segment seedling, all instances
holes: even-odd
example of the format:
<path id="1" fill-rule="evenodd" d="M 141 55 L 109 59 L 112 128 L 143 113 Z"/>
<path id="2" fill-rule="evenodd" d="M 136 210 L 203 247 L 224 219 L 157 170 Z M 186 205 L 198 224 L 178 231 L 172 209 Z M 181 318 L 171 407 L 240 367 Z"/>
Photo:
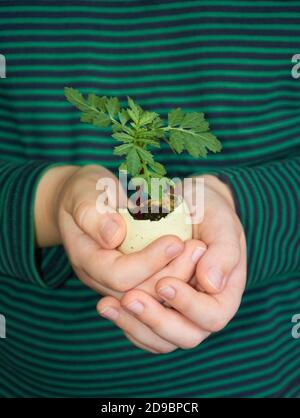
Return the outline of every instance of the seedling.
<path id="1" fill-rule="evenodd" d="M 159 149 L 163 141 L 167 144 L 174 153 L 179 154 L 186 152 L 196 158 L 206 158 L 209 151 L 216 153 L 221 150 L 221 143 L 209 129 L 209 125 L 202 112 L 186 112 L 180 108 L 171 109 L 165 121 L 159 114 L 153 111 L 145 110 L 131 98 L 127 96 L 127 106 L 123 107 L 117 97 L 98 96 L 92 93 L 85 97 L 77 90 L 66 86 L 65 95 L 68 101 L 81 111 L 81 121 L 93 125 L 98 128 L 112 127 L 112 136 L 119 144 L 114 147 L 113 153 L 121 158 L 119 169 L 127 172 L 140 194 L 146 193 L 148 199 L 144 200 L 139 197 L 136 203 L 138 211 L 131 214 L 135 220 L 142 220 L 159 221 L 168 215 L 168 211 L 163 210 L 167 200 L 170 213 L 174 210 L 179 203 L 174 201 L 174 183 L 168 178 L 165 166 L 156 160 L 154 151 Z M 169 192 L 167 197 L 163 190 L 154 190 L 153 179 L 164 180 L 165 184 L 169 185 Z M 142 208 L 146 205 L 149 210 L 143 211 Z M 150 210 L 154 208 L 159 210 Z"/>

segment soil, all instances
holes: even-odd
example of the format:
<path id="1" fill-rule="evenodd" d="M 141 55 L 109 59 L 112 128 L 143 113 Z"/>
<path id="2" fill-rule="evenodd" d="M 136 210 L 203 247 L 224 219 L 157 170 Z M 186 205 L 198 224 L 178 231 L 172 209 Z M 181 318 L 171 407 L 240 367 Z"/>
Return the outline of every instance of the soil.
<path id="1" fill-rule="evenodd" d="M 169 213 L 168 211 L 167 213 L 165 208 L 163 212 L 162 206 L 161 208 L 160 206 L 158 210 L 156 208 L 156 213 L 151 212 L 149 208 L 149 211 L 147 212 L 141 212 L 133 213 L 128 209 L 132 217 L 136 220 L 143 220 L 158 221 L 163 218 L 167 216 Z"/>
<path id="2" fill-rule="evenodd" d="M 161 205 L 157 205 L 157 202 L 151 202 L 151 200 L 149 200 L 143 204 L 144 208 L 146 204 L 147 206 L 147 210 L 139 210 L 137 213 L 136 206 L 132 212 L 128 207 L 128 210 L 132 217 L 136 220 L 143 220 L 158 221 L 163 218 L 165 218 L 168 214 L 174 210 L 174 203 L 172 202 L 173 203 L 170 209 Z"/>

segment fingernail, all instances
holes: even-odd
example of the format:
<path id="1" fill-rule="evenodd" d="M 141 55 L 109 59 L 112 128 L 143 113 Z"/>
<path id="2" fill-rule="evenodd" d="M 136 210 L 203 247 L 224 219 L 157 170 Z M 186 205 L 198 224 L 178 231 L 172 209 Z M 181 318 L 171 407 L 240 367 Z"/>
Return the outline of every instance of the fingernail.
<path id="1" fill-rule="evenodd" d="M 223 273 L 218 268 L 214 267 L 212 267 L 208 272 L 207 276 L 208 280 L 210 283 L 214 288 L 219 289 L 222 287 L 223 279 Z"/>
<path id="2" fill-rule="evenodd" d="M 174 257 L 180 254 L 182 250 L 181 247 L 175 244 L 171 244 L 173 245 L 168 246 L 165 250 L 166 255 L 169 257 Z"/>
<path id="3" fill-rule="evenodd" d="M 168 286 L 163 288 L 162 288 L 158 290 L 158 292 L 163 298 L 168 299 L 174 299 L 174 298 L 176 295 L 176 290 L 172 287 Z"/>
<path id="4" fill-rule="evenodd" d="M 101 235 L 105 241 L 110 242 L 112 238 L 115 234 L 117 231 L 119 227 L 118 223 L 112 220 L 108 220 L 103 227 L 101 231 Z"/>
<path id="5" fill-rule="evenodd" d="M 139 314 L 143 313 L 144 309 L 144 305 L 140 302 L 138 301 L 134 301 L 126 306 L 126 308 L 135 314 Z"/>
<path id="6" fill-rule="evenodd" d="M 198 261 L 205 251 L 205 248 L 201 247 L 197 247 L 194 251 L 191 258 L 194 263 L 198 262 Z"/>
<path id="7" fill-rule="evenodd" d="M 100 311 L 101 316 L 102 316 L 110 320 L 114 321 L 118 318 L 119 314 L 118 310 L 114 308 L 111 307 L 107 307 Z"/>

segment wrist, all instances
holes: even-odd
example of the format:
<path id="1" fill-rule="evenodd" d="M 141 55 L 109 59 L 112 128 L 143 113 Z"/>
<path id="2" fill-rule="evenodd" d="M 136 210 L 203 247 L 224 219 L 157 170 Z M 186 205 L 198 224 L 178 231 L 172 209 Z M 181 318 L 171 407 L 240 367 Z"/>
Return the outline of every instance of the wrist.
<path id="1" fill-rule="evenodd" d="M 41 179 L 38 185 L 36 194 L 35 205 L 35 227 L 36 245 L 39 247 L 47 247 L 61 244 L 61 238 L 56 215 L 58 209 L 59 201 L 58 197 L 65 183 L 80 167 L 68 165 L 66 166 L 60 166 L 54 167 L 48 170 Z"/>

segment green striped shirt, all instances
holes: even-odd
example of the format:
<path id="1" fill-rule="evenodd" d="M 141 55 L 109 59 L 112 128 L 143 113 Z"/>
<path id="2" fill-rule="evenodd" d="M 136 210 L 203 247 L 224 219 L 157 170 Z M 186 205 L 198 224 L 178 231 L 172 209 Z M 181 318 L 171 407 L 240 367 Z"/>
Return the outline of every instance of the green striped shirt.
<path id="1" fill-rule="evenodd" d="M 292 337 L 292 317 L 300 312 L 300 192 L 300 80 L 292 76 L 292 57 L 300 51 L 300 1 L 197 0 L 193 1 L 124 0 L 50 1 L 17 0 L 13 2 L 3 0 L 0 6 L 0 53 L 5 56 L 7 77 L 0 79 L 0 313 L 6 317 L 6 339 L 0 339 L 0 397 L 35 397 L 170 396 L 215 397 L 219 396 L 300 397 L 300 341 Z M 97 163 L 115 171 L 120 161 L 112 153 L 110 133 L 80 123 L 77 112 L 64 99 L 63 86 L 73 86 L 85 92 L 124 98 L 129 94 L 144 107 L 165 114 L 172 107 L 204 111 L 215 134 L 222 140 L 224 151 L 200 162 L 184 154 L 179 158 L 163 146 L 157 159 L 167 165 L 170 176 L 187 176 L 195 173 L 214 172 L 232 188 L 240 218 L 246 232 L 249 264 L 247 287 L 239 312 L 226 328 L 192 350 L 178 350 L 169 354 L 155 355 L 134 347 L 112 323 L 98 316 L 95 309 L 99 296 L 86 287 L 74 276 L 62 246 L 34 251 L 34 227 L 33 212 L 36 187 L 43 173 L 54 163 L 79 164 Z"/>

